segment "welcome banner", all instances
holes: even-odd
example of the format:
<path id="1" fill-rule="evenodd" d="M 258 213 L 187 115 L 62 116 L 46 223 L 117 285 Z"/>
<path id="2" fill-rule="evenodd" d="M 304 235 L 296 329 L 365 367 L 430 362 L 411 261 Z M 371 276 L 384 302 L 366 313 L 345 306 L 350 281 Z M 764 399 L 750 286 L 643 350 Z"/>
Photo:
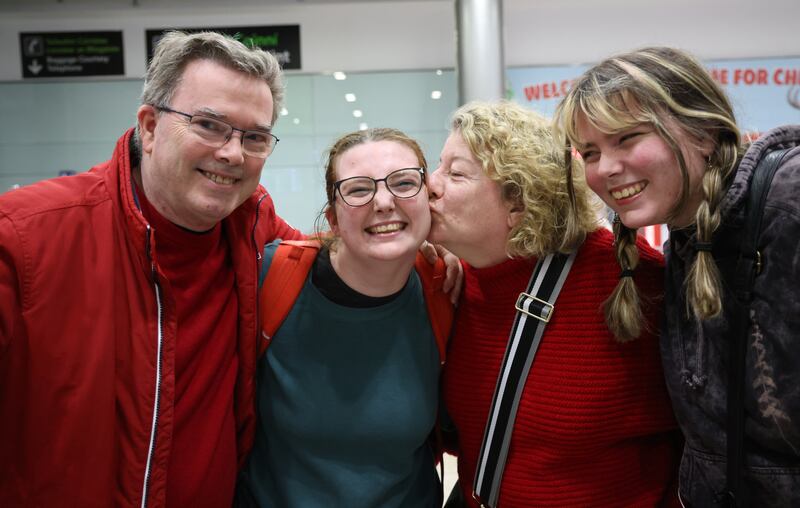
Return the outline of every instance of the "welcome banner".
<path id="1" fill-rule="evenodd" d="M 800 123 L 800 57 L 782 58 L 719 60 L 707 61 L 706 66 L 716 81 L 723 87 L 733 103 L 737 120 L 742 131 L 753 135 L 779 125 Z M 574 66 L 558 66 L 515 68 L 507 70 L 507 83 L 509 98 L 547 116 L 552 116 L 556 105 L 569 89 L 573 81 L 587 69 L 589 65 Z"/>

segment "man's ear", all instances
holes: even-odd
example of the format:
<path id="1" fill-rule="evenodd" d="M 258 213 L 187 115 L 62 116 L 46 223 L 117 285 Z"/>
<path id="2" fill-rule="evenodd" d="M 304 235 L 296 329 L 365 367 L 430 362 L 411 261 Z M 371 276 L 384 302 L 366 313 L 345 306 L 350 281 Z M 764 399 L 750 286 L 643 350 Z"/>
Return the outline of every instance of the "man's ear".
<path id="1" fill-rule="evenodd" d="M 149 154 L 152 150 L 155 137 L 155 131 L 157 123 L 157 112 L 155 107 L 146 104 L 140 106 L 137 111 L 137 121 L 141 144 L 142 152 Z"/>

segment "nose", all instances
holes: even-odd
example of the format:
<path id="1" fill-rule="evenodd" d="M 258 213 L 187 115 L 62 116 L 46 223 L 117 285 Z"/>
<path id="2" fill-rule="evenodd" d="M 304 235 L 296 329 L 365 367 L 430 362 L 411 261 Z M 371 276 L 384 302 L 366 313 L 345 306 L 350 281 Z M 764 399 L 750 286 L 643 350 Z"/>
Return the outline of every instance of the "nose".
<path id="1" fill-rule="evenodd" d="M 233 132 L 227 142 L 221 147 L 216 150 L 215 155 L 216 159 L 224 162 L 229 165 L 236 166 L 243 164 L 244 160 L 244 156 L 242 148 L 242 144 L 241 133 Z"/>
<path id="2" fill-rule="evenodd" d="M 388 185 L 386 181 L 378 182 L 373 200 L 374 209 L 377 211 L 390 211 L 394 209 L 395 201 L 394 203 L 395 197 L 388 189 Z"/>
<path id="3" fill-rule="evenodd" d="M 595 164 L 597 175 L 607 178 L 614 176 L 622 172 L 623 165 L 621 159 L 610 153 L 602 153 L 599 157 L 599 161 Z"/>
<path id="4" fill-rule="evenodd" d="M 436 170 L 428 174 L 426 178 L 426 182 L 428 191 L 429 200 L 439 199 L 441 197 L 443 189 L 440 175 L 442 174 L 438 167 Z"/>

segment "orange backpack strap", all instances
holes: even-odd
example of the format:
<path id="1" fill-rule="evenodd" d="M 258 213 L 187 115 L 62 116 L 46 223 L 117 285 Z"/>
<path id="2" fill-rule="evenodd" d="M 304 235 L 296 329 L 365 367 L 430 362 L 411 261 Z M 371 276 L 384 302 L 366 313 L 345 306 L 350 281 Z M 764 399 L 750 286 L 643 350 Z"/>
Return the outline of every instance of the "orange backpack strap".
<path id="1" fill-rule="evenodd" d="M 432 329 L 434 333 L 439 351 L 441 364 L 445 364 L 447 342 L 449 337 L 454 315 L 454 310 L 448 295 L 441 290 L 446 276 L 446 267 L 441 257 L 432 265 L 418 252 L 415 264 L 416 270 L 422 283 L 424 297 Z"/>
<path id="2" fill-rule="evenodd" d="M 283 241 L 278 245 L 259 292 L 259 314 L 261 325 L 261 340 L 259 340 L 258 353 L 259 358 L 263 355 L 275 333 L 292 308 L 303 286 L 320 248 L 320 242 L 316 240 L 300 240 L 298 241 Z"/>

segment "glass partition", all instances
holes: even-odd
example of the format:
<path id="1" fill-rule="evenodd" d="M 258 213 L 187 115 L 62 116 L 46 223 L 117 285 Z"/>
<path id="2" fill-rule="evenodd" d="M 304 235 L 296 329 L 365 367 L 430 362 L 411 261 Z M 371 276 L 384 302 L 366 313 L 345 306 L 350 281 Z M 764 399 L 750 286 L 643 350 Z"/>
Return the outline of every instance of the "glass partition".
<path id="1" fill-rule="evenodd" d="M 324 152 L 337 137 L 348 132 L 368 127 L 392 127 L 401 129 L 420 142 L 431 168 L 435 168 L 439 153 L 447 134 L 447 118 L 457 105 L 457 84 L 453 70 L 431 70 L 427 71 L 303 75 L 297 74 L 288 75 L 286 100 L 274 132 L 281 140 L 274 153 L 266 162 L 261 181 L 273 196 L 279 214 L 299 229 L 309 233 L 324 203 L 324 176 L 322 167 Z M 100 81 L 0 83 L 0 181 L 0 192 L 72 171 L 81 172 L 109 158 L 119 136 L 134 123 L 142 84 L 141 80 L 104 80 Z"/>

